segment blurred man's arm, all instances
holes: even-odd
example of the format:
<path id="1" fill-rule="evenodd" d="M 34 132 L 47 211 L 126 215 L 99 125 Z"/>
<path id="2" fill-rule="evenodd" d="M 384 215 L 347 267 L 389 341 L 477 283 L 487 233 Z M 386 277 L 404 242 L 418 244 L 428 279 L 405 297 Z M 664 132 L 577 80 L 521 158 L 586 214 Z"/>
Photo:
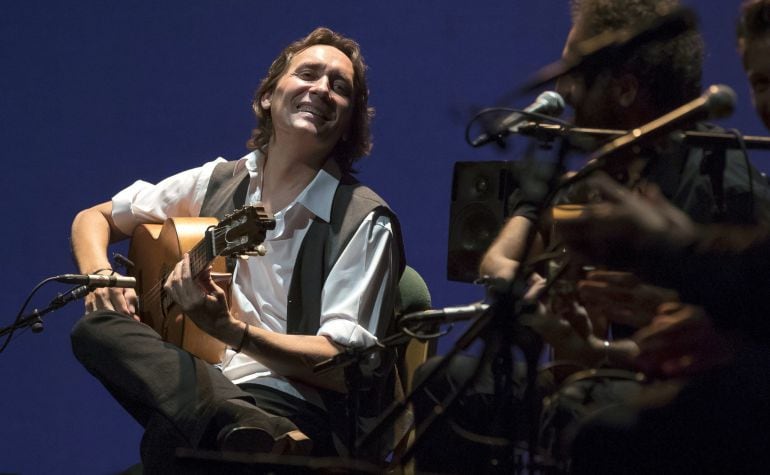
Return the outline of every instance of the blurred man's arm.
<path id="1" fill-rule="evenodd" d="M 479 275 L 488 278 L 493 282 L 503 284 L 511 282 L 520 270 L 523 261 L 529 257 L 541 253 L 543 248 L 542 240 L 536 230 L 534 222 L 523 216 L 514 216 L 506 222 L 500 232 L 483 257 L 480 266 Z M 532 246 L 528 257 L 524 255 L 527 250 L 527 240 L 530 233 L 534 233 Z"/>

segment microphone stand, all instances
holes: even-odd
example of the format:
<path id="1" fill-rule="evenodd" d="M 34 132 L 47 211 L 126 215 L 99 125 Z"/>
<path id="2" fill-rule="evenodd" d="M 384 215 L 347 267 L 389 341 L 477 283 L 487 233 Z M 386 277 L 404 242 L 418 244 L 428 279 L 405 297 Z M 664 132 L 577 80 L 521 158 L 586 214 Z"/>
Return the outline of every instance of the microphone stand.
<path id="1" fill-rule="evenodd" d="M 357 449 L 364 447 L 381 436 L 386 429 L 391 426 L 402 413 L 407 410 L 416 393 L 417 395 L 431 379 L 445 369 L 456 354 L 465 349 L 481 335 L 482 330 L 488 326 L 492 313 L 490 308 L 482 314 L 458 340 L 450 351 L 424 380 L 414 386 L 411 392 L 401 401 L 394 401 L 384 413 L 374 428 L 355 444 Z M 442 411 L 433 411 L 425 422 L 417 428 L 415 442 L 400 460 L 393 460 L 397 463 L 410 460 L 412 454 L 412 450 L 425 432 Z M 448 409 L 457 398 L 477 379 L 478 372 L 474 372 L 473 376 L 460 387 L 455 393 L 451 394 L 442 402 L 441 406 L 444 410 Z M 482 358 L 482 363 L 490 361 L 484 358 L 492 352 L 487 352 Z"/>
<path id="2" fill-rule="evenodd" d="M 494 384 L 494 407 L 501 407 L 513 397 L 512 390 L 514 379 L 512 371 L 513 367 L 512 347 L 517 345 L 524 351 L 527 365 L 527 384 L 524 397 L 524 407 L 529 408 L 535 392 L 536 367 L 541 348 L 540 340 L 518 324 L 518 317 L 532 309 L 522 305 L 521 296 L 525 287 L 525 283 L 522 277 L 515 280 L 511 287 L 501 292 L 494 291 L 489 309 L 476 320 L 438 364 L 412 391 L 401 405 L 405 407 L 414 397 L 447 368 L 455 356 L 479 339 L 485 342 L 484 348 L 475 371 L 453 392 L 449 393 L 427 416 L 416 428 L 414 441 L 397 462 L 404 463 L 409 462 L 426 436 L 440 418 L 447 417 L 450 410 L 462 395 L 478 381 L 482 374 L 482 368 L 491 366 Z M 536 442 L 531 436 L 538 434 L 532 420 L 524 420 L 531 429 L 529 438 L 530 450 L 534 449 Z M 510 421 L 498 420 L 498 423 L 505 424 Z M 530 411 L 525 411 L 525 417 L 531 416 Z"/>
<path id="3" fill-rule="evenodd" d="M 374 345 L 366 347 L 348 348 L 335 356 L 317 364 L 313 368 L 313 372 L 320 375 L 336 369 L 343 369 L 347 388 L 348 389 L 347 414 L 349 424 L 347 445 L 350 457 L 354 459 L 364 445 L 358 442 L 358 415 L 360 407 L 360 399 L 359 394 L 363 389 L 365 377 L 360 367 L 365 358 L 373 354 L 395 346 L 399 346 L 409 341 L 413 337 L 402 331 L 381 340 Z M 406 314 L 405 318 L 413 314 Z"/>
<path id="4" fill-rule="evenodd" d="M 14 321 L 10 326 L 0 329 L 0 337 L 5 336 L 5 341 L 0 344 L 0 354 L 4 351 L 10 342 L 15 331 L 20 328 L 31 327 L 34 333 L 39 333 L 43 331 L 42 316 L 63 306 L 70 302 L 84 297 L 96 287 L 105 286 L 121 286 L 116 277 L 108 276 L 94 276 L 71 274 L 66 274 L 47 278 L 37 284 L 27 297 Z M 83 284 L 72 288 L 63 294 L 59 294 L 42 310 L 35 309 L 31 314 L 26 315 L 22 313 L 38 290 L 44 285 L 53 281 L 60 282 L 79 283 Z M 115 258 L 121 266 L 130 262 L 123 255 L 115 254 Z M 85 283 L 81 278 L 85 278 Z"/>
<path id="5" fill-rule="evenodd" d="M 568 127 L 558 124 L 551 124 L 530 122 L 519 126 L 517 130 L 519 134 L 533 137 L 538 140 L 543 141 L 552 140 L 555 136 L 566 137 L 571 141 L 578 143 L 591 139 L 604 142 L 628 134 L 627 130 Z M 675 133 L 675 139 L 691 147 L 717 149 L 742 149 L 741 141 L 737 138 L 735 133 L 723 132 L 689 131 Z M 753 136 L 747 135 L 742 137 L 746 148 L 751 149 L 770 150 L 770 137 L 764 136 Z M 588 148 L 579 146 L 577 148 Z"/>
<path id="6" fill-rule="evenodd" d="M 486 342 L 476 370 L 454 392 L 450 392 L 426 417 L 416 428 L 415 439 L 400 459 L 394 459 L 394 463 L 408 463 L 414 455 L 416 449 L 439 418 L 445 417 L 456 402 L 480 377 L 483 368 L 491 364 L 494 378 L 495 403 L 503 403 L 510 394 L 513 381 L 512 347 L 519 346 L 525 354 L 527 379 L 527 384 L 524 395 L 524 408 L 531 409 L 539 405 L 536 396 L 537 363 L 542 349 L 542 340 L 530 330 L 523 327 L 518 320 L 521 315 L 532 312 L 533 308 L 525 304 L 523 296 L 527 287 L 527 275 L 522 271 L 502 290 L 488 289 L 492 300 L 489 306 L 459 338 L 451 349 L 426 376 L 423 380 L 416 384 L 403 401 L 394 401 L 383 414 L 375 427 L 358 442 L 357 448 L 364 447 L 382 435 L 408 407 L 409 403 L 433 380 L 443 372 L 457 355 L 479 339 Z M 552 201 L 559 189 L 560 172 L 566 162 L 566 156 L 570 149 L 566 140 L 561 142 L 557 155 L 557 161 L 547 182 L 549 192 L 538 210 L 538 215 L 542 216 L 544 207 Z M 525 416 L 528 429 L 528 449 L 531 455 L 537 446 L 538 427 L 535 422 L 534 411 L 527 410 Z M 538 227 L 536 222 L 528 231 L 522 256 L 522 263 L 528 258 L 534 243 Z M 530 470 L 535 466 L 534 457 L 530 456 L 528 461 Z"/>
<path id="7" fill-rule="evenodd" d="M 30 327 L 34 333 L 41 333 L 44 329 L 42 318 L 45 315 L 63 306 L 72 301 L 79 299 L 83 297 L 93 289 L 86 285 L 81 285 L 63 294 L 60 294 L 56 297 L 45 307 L 41 310 L 36 309 L 30 313 L 25 315 L 20 315 L 13 324 L 7 327 L 0 329 L 0 338 L 14 332 L 19 329 Z"/>

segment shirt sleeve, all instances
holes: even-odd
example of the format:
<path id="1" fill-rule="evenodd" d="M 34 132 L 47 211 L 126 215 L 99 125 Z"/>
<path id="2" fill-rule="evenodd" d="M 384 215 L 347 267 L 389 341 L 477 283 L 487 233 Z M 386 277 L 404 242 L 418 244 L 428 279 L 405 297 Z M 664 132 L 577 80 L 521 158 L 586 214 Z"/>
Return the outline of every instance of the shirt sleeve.
<path id="1" fill-rule="evenodd" d="M 198 216 L 214 166 L 225 161 L 222 157 L 198 167 L 178 173 L 155 184 L 140 180 L 135 182 L 112 197 L 113 210 L 112 214 L 115 224 L 124 234 L 131 235 L 137 224 L 150 223 L 160 223 L 169 217 L 193 217 Z"/>
<path id="2" fill-rule="evenodd" d="M 510 215 L 505 218 L 521 216 L 533 221 L 537 221 L 538 217 L 538 207 L 536 202 L 526 199 L 520 189 L 516 189 L 508 196 L 508 209 L 511 210 Z"/>
<path id="3" fill-rule="evenodd" d="M 382 307 L 393 300 L 395 289 L 390 285 L 392 272 L 396 272 L 393 253 L 394 239 L 390 218 L 372 212 L 365 218 L 331 270 L 322 291 L 321 318 L 318 334 L 326 336 L 338 344 L 353 347 L 370 346 L 377 341 L 376 335 L 383 335 L 390 322 L 382 314 Z"/>

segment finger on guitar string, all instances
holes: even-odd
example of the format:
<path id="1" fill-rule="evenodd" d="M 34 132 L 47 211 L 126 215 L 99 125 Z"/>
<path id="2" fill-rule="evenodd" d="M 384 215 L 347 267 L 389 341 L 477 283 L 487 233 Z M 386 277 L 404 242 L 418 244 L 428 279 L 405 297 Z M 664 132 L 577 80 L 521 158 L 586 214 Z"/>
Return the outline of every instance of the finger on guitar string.
<path id="1" fill-rule="evenodd" d="M 182 307 L 183 310 L 188 311 L 204 305 L 209 293 L 201 285 L 192 273 L 190 265 L 190 258 L 188 253 L 185 253 L 180 261 L 175 266 L 165 283 L 164 288 L 171 299 Z"/>
<path id="2" fill-rule="evenodd" d="M 209 265 L 196 277 L 196 281 L 206 294 L 216 296 L 220 294 L 224 295 L 224 291 L 222 287 L 218 285 L 212 274 L 213 267 Z"/>

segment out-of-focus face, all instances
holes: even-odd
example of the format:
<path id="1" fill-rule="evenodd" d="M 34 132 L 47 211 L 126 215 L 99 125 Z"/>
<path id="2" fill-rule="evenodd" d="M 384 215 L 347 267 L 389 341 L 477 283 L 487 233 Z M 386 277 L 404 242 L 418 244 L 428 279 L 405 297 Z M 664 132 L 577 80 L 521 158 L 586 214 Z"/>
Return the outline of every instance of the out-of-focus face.
<path id="1" fill-rule="evenodd" d="M 752 99 L 755 109 L 766 127 L 770 130 L 770 32 L 767 35 L 747 41 L 744 45 L 743 50 L 743 63 L 750 84 Z"/>
<path id="2" fill-rule="evenodd" d="M 606 128 L 619 128 L 618 120 L 622 118 L 619 104 L 613 94 L 613 87 L 611 75 L 606 71 L 591 75 L 580 69 L 570 74 L 562 77 L 556 83 L 556 90 L 574 110 L 574 125 L 581 127 Z M 574 50 L 576 45 L 591 36 L 586 34 L 578 23 L 571 30 L 566 41 L 562 57 L 567 58 Z"/>
<path id="3" fill-rule="evenodd" d="M 351 61 L 345 54 L 333 46 L 323 45 L 314 45 L 302 51 L 293 57 L 285 72 L 278 81 L 273 91 L 261 99 L 262 106 L 270 111 L 274 126 L 276 140 L 285 140 L 288 136 L 293 140 L 308 138 L 324 148 L 332 148 L 349 129 L 353 106 L 354 81 L 354 69 Z"/>

